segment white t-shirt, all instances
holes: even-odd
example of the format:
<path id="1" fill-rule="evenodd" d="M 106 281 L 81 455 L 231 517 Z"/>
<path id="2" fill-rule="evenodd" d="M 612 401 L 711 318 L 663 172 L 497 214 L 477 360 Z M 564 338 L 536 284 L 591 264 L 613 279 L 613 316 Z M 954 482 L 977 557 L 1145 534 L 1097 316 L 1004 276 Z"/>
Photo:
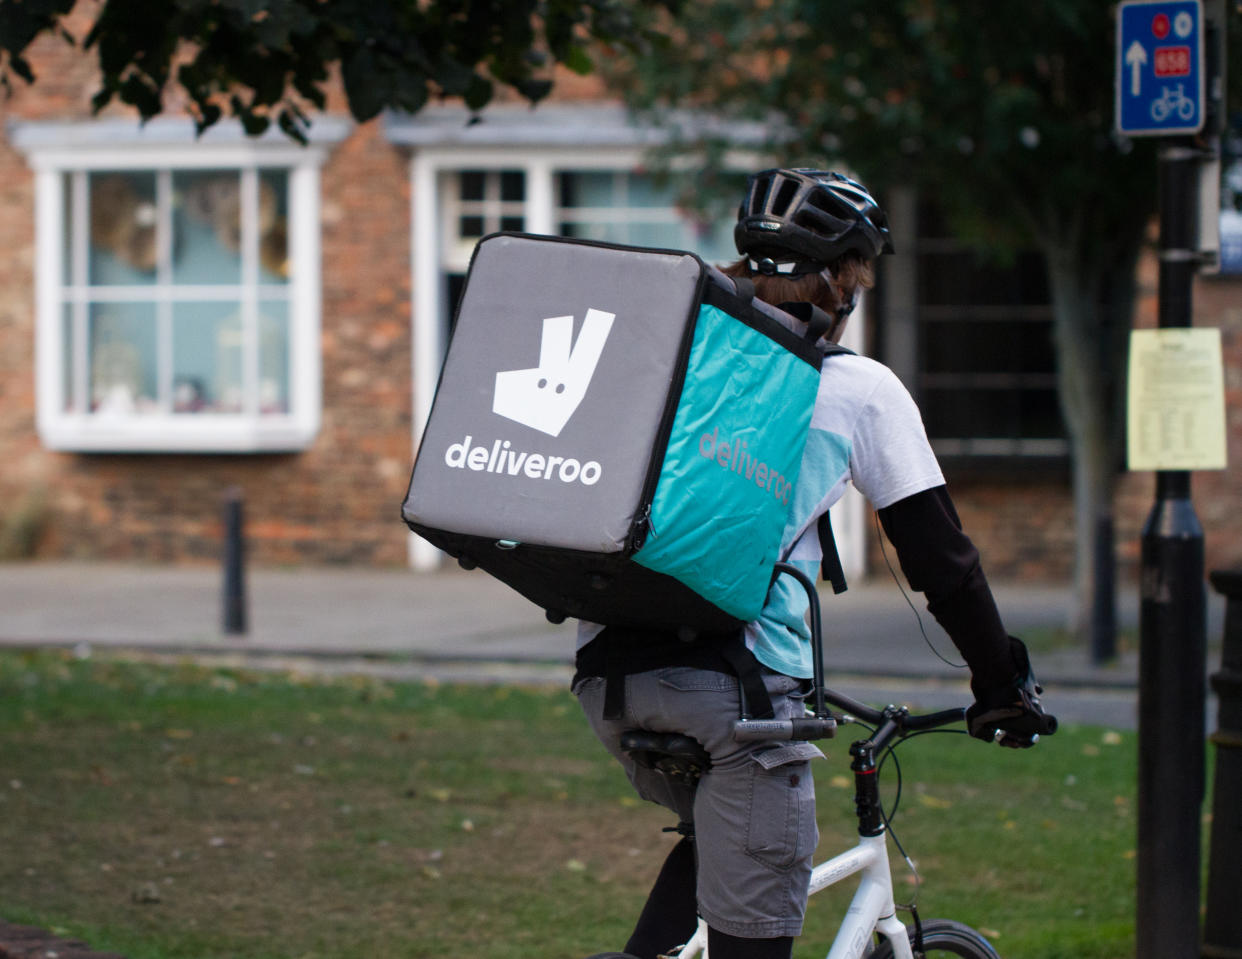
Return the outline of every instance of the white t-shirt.
<path id="1" fill-rule="evenodd" d="M 885 366 L 868 358 L 847 353 L 825 357 L 808 437 L 781 546 L 781 557 L 815 580 L 822 555 L 817 528 L 817 519 L 842 497 L 850 482 L 879 510 L 909 496 L 945 483 L 929 442 L 917 407 L 900 380 Z M 809 627 L 806 622 L 807 598 L 802 586 L 787 575 L 775 582 L 761 615 L 744 629 L 746 642 L 763 665 L 790 676 L 810 678 L 813 674 Z M 580 622 L 578 634 L 579 649 L 603 630 L 598 624 Z"/>
<path id="2" fill-rule="evenodd" d="M 916 493 L 944 484 L 944 479 L 926 435 L 920 412 L 905 387 L 887 367 L 867 357 L 846 354 L 825 357 L 807 445 L 794 492 L 789 521 L 782 537 L 781 556 L 815 580 L 822 555 L 816 521 L 843 495 L 850 482 L 879 510 Z M 746 642 L 761 663 L 787 675 L 810 678 L 813 672 L 805 591 L 791 576 L 781 576 L 775 582 L 761 616 L 746 627 Z"/>

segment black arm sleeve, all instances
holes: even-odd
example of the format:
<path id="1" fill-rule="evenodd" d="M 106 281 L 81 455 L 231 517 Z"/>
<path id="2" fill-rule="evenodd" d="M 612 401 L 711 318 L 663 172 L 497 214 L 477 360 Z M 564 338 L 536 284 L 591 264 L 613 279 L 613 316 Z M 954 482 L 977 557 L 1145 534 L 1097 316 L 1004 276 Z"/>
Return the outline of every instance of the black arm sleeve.
<path id="1" fill-rule="evenodd" d="M 977 550 L 962 529 L 958 515 L 944 485 L 912 495 L 877 512 L 885 533 L 895 548 L 901 567 L 912 589 L 925 594 L 929 610 L 954 643 L 972 671 L 972 684 L 978 688 L 1007 684 L 1016 675 L 1008 637 L 981 566 Z"/>

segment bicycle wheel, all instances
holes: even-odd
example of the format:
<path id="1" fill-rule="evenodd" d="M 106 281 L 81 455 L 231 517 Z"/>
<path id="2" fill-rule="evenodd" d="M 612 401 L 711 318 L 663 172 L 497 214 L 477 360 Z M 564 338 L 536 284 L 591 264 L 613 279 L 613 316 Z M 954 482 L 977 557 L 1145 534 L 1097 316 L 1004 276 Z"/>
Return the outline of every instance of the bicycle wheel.
<path id="1" fill-rule="evenodd" d="M 986 938 L 972 928 L 956 921 L 940 919 L 922 921 L 924 951 L 915 953 L 916 959 L 923 957 L 957 956 L 966 959 L 999 959 L 998 955 Z M 890 942 L 884 941 L 868 954 L 868 959 L 892 959 L 893 954 Z M 914 947 L 914 931 L 912 927 L 908 932 L 913 950 Z"/>

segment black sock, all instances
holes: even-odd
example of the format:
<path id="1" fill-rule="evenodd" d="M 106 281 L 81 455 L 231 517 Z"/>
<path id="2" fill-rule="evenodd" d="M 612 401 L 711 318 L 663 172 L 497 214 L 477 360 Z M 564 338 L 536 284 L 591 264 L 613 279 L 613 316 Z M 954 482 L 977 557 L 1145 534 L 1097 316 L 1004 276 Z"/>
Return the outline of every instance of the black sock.
<path id="1" fill-rule="evenodd" d="M 762 939 L 748 939 L 731 936 L 709 927 L 708 934 L 708 951 L 712 959 L 790 959 L 792 953 L 793 937 L 782 937 Z"/>
<path id="2" fill-rule="evenodd" d="M 625 952 L 641 959 L 654 959 L 658 955 L 689 940 L 697 927 L 696 869 L 694 844 L 689 838 L 683 838 L 670 852 L 655 882 L 632 935 L 625 948 Z"/>

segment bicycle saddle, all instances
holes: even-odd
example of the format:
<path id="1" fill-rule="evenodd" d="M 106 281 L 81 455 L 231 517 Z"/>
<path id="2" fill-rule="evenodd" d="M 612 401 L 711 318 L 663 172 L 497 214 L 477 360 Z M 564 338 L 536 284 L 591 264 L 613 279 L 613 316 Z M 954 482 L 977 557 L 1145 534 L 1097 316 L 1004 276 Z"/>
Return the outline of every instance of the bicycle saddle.
<path id="1" fill-rule="evenodd" d="M 694 737 L 677 733 L 659 733 L 647 730 L 638 729 L 626 731 L 620 738 L 620 744 L 623 751 L 640 766 L 658 771 L 688 784 L 693 784 L 700 776 L 711 769 L 711 758 L 704 748 Z"/>

